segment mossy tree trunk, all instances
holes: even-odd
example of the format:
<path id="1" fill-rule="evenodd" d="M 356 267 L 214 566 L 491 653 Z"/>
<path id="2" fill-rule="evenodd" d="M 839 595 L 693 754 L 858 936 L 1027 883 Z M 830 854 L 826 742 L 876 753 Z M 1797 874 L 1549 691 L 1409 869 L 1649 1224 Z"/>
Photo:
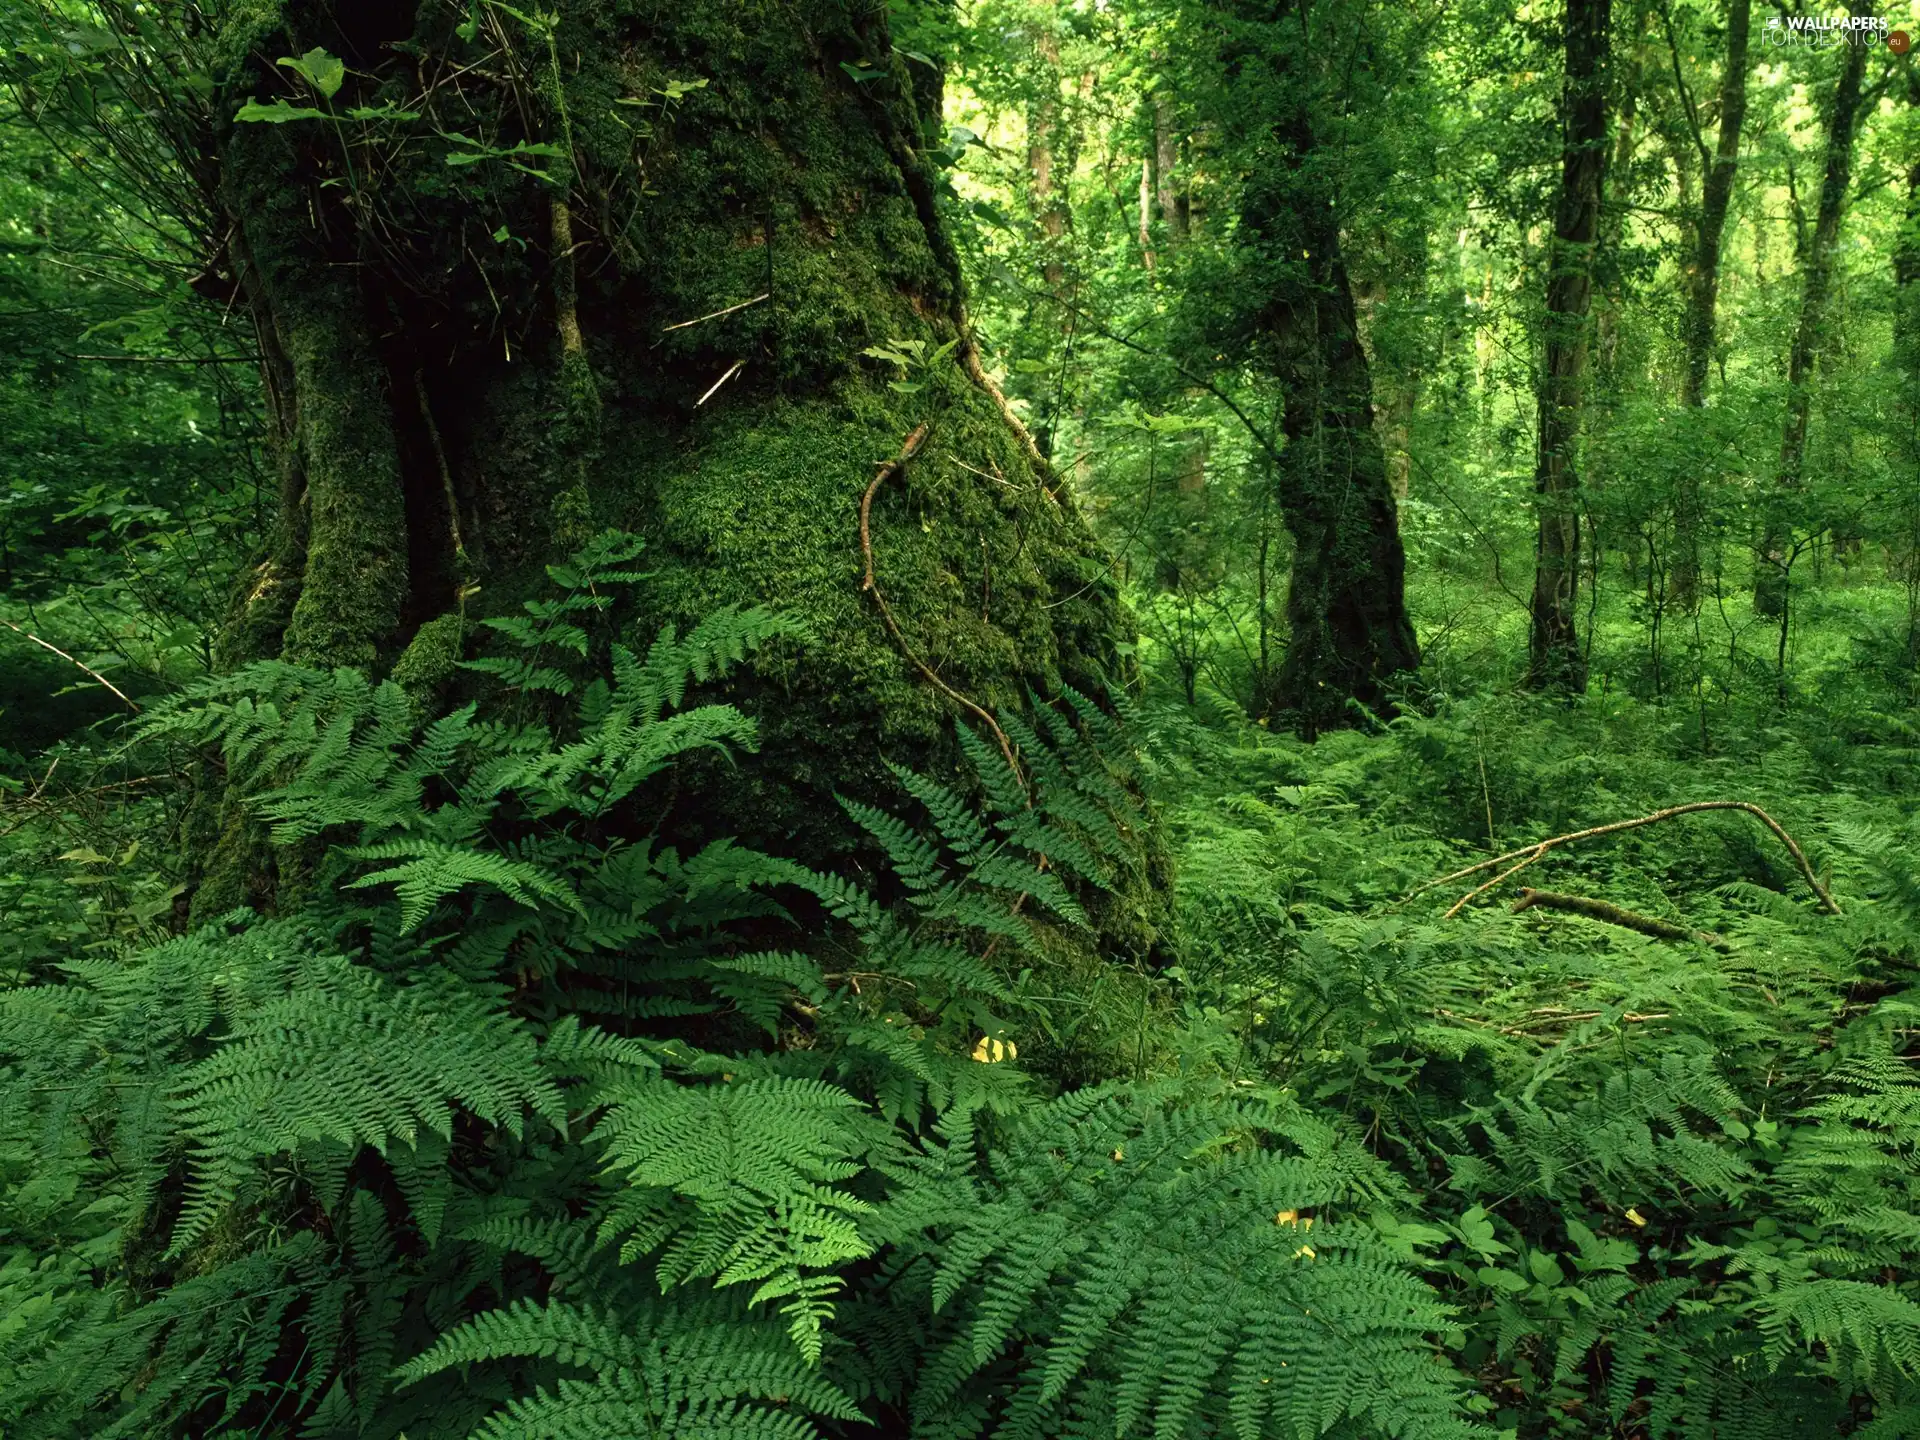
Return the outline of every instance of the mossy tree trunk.
<path id="1" fill-rule="evenodd" d="M 845 0 L 795 7 L 562 1 L 550 25 L 499 7 L 282 0 L 245 7 L 223 37 L 222 115 L 251 100 L 322 110 L 326 118 L 226 124 L 211 140 L 218 199 L 231 228 L 221 264 L 258 323 L 283 460 L 285 507 L 275 545 L 252 575 L 225 638 L 227 664 L 270 656 L 395 674 L 424 696 L 454 682 L 454 662 L 481 642 L 466 616 L 506 611 L 542 583 L 542 570 L 605 525 L 636 530 L 649 541 L 641 633 L 733 603 L 767 604 L 805 620 L 815 640 L 750 672 L 743 701 L 761 719 L 764 749 L 703 797 L 702 824 L 823 864 L 848 840 L 834 796 L 884 793 L 887 761 L 951 767 L 956 707 L 911 665 L 862 589 L 860 501 L 877 468 L 927 426 L 913 459 L 874 496 L 871 530 L 878 575 L 906 641 L 946 684 L 991 711 L 1118 677 L 1130 630 L 1093 539 L 972 353 L 954 258 L 920 151 L 939 120 L 918 113 L 909 62 L 894 53 L 881 7 Z M 348 70 L 329 98 L 276 62 L 320 48 Z M 910 375 L 864 351 L 914 341 L 935 363 Z M 1109 937 L 1138 950 L 1151 941 L 1145 897 Z"/>
<path id="2" fill-rule="evenodd" d="M 1387 460 L 1374 420 L 1373 385 L 1343 251 L 1339 146 L 1322 144 L 1321 126 L 1341 79 L 1325 72 L 1329 59 L 1312 45 L 1304 8 L 1255 6 L 1241 7 L 1245 26 L 1227 48 L 1224 106 L 1250 161 L 1239 206 L 1244 247 L 1236 283 L 1258 299 L 1241 307 L 1257 353 L 1281 385 L 1283 446 L 1270 446 L 1281 513 L 1294 545 L 1287 596 L 1288 642 L 1268 694 L 1255 696 L 1254 713 L 1284 715 L 1305 738 L 1357 721 L 1360 707 L 1390 710 L 1394 688 L 1419 666 L 1419 648 L 1405 604 L 1405 558 Z"/>
<path id="3" fill-rule="evenodd" d="M 1582 521 L 1576 454 L 1584 398 L 1595 249 L 1598 241 L 1607 153 L 1606 59 L 1609 45 L 1610 0 L 1567 0 L 1565 15 L 1565 77 L 1563 95 L 1563 157 L 1547 283 L 1546 336 L 1538 389 L 1535 481 L 1537 524 L 1535 583 L 1532 597 L 1528 681 L 1533 688 L 1578 691 L 1586 688 L 1586 665 L 1576 629 Z"/>
<path id="4" fill-rule="evenodd" d="M 1419 649 L 1404 597 L 1405 559 L 1386 454 L 1374 421 L 1371 373 L 1359 336 L 1354 304 L 1329 206 L 1302 208 L 1310 275 L 1275 312 L 1281 378 L 1286 390 L 1282 427 L 1286 442 L 1279 464 L 1281 510 L 1294 545 L 1286 602 L 1289 641 L 1275 680 L 1272 708 L 1289 715 L 1304 738 L 1354 722 L 1353 701 L 1375 710 L 1388 708 L 1392 686 L 1419 666 Z"/>

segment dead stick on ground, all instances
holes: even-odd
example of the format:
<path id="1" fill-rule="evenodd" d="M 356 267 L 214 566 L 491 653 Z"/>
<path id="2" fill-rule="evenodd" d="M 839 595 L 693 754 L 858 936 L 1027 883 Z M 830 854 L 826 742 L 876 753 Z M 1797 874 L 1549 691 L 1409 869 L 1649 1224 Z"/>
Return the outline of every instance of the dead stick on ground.
<path id="1" fill-rule="evenodd" d="M 1724 948 L 1726 943 L 1722 937 L 1628 910 L 1603 900 L 1523 887 L 1518 898 L 1511 908 L 1514 914 L 1537 908 L 1573 914 L 1625 928 L 1659 939 L 1677 941 L 1691 940 L 1717 948 Z"/>
<path id="2" fill-rule="evenodd" d="M 703 323 L 732 314 L 764 301 L 770 298 L 770 291 L 739 303 L 690 320 L 680 322 L 663 327 L 662 334 Z"/>
<path id="3" fill-rule="evenodd" d="M 871 593 L 888 632 L 905 657 L 934 688 L 984 723 L 993 734 L 1017 782 L 1024 786 L 1024 780 L 1009 739 L 991 714 L 943 680 L 909 645 L 877 583 L 870 527 L 870 511 L 875 496 L 886 482 L 902 472 L 927 438 L 928 425 L 922 424 L 909 434 L 902 446 L 900 455 L 881 464 L 863 496 L 859 514 L 859 534 L 865 569 L 862 589 Z"/>
<path id="4" fill-rule="evenodd" d="M 136 713 L 140 713 L 140 707 L 102 674 L 47 641 L 4 618 L 0 618 L 0 623 L 20 635 L 72 664 L 110 691 Z"/>
<path id="5" fill-rule="evenodd" d="M 1638 828 L 1682 815 L 1712 811 L 1740 811 L 1754 816 L 1769 828 L 1788 850 L 1807 882 L 1829 913 L 1837 916 L 1843 913 L 1826 886 L 1821 883 L 1796 840 L 1772 817 L 1758 806 L 1747 802 L 1718 800 L 1686 803 L 1639 817 L 1564 834 L 1501 854 L 1423 884 L 1403 898 L 1403 904 L 1426 891 L 1514 861 L 1520 862 L 1463 897 L 1447 913 L 1445 918 L 1452 918 L 1469 902 L 1530 865 L 1560 845 Z"/>

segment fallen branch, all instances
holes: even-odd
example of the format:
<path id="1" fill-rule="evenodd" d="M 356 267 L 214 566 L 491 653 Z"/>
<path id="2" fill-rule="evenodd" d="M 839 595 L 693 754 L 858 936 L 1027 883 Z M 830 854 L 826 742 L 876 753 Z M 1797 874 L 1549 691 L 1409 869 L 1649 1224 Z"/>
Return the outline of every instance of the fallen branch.
<path id="1" fill-rule="evenodd" d="M 1726 943 L 1723 938 L 1710 932 L 1700 931 L 1628 910 L 1603 900 L 1523 887 L 1518 898 L 1511 908 L 1515 914 L 1536 908 L 1578 915 L 1638 932 L 1658 939 L 1676 941 L 1695 941 L 1717 948 L 1724 948 Z"/>
<path id="2" fill-rule="evenodd" d="M 1518 862 L 1458 900 L 1446 913 L 1446 918 L 1454 918 L 1468 903 L 1527 868 L 1558 846 L 1646 826 L 1682 815 L 1712 811 L 1740 811 L 1754 816 L 1769 828 L 1791 854 L 1799 870 L 1828 913 L 1838 916 L 1843 913 L 1826 886 L 1821 883 L 1796 840 L 1772 817 L 1758 806 L 1747 802 L 1718 800 L 1686 803 L 1642 816 L 1556 836 L 1488 859 L 1423 884 L 1403 898 L 1403 904 L 1430 890 L 1512 862 Z"/>
<path id="3" fill-rule="evenodd" d="M 0 617 L 0 623 L 26 639 L 70 663 L 110 691 L 136 713 L 140 713 L 140 707 L 102 674 L 49 642 L 6 619 Z"/>

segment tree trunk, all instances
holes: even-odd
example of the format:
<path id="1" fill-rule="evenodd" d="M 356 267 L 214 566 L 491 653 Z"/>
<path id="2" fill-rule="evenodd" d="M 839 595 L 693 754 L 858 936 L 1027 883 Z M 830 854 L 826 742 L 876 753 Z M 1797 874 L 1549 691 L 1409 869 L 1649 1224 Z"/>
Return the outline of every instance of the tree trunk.
<path id="1" fill-rule="evenodd" d="M 1359 339 L 1354 304 L 1330 208 L 1322 204 L 1303 215 L 1313 269 L 1303 293 L 1280 307 L 1277 319 L 1286 400 L 1282 424 L 1287 443 L 1281 455 L 1281 501 L 1294 552 L 1286 604 L 1290 641 L 1277 677 L 1277 709 L 1291 713 L 1303 738 L 1354 722 L 1350 701 L 1378 710 L 1388 708 L 1391 684 L 1420 664 L 1418 644 L 1404 601 L 1405 560 L 1387 462 L 1374 421 L 1370 369 Z"/>
<path id="2" fill-rule="evenodd" d="M 1189 209 L 1187 196 L 1177 188 L 1175 175 L 1178 163 L 1179 136 L 1175 124 L 1174 106 L 1170 91 L 1164 82 L 1153 91 L 1152 102 L 1154 129 L 1154 165 L 1156 198 L 1162 219 L 1174 245 L 1185 239 L 1189 231 Z"/>
<path id="3" fill-rule="evenodd" d="M 1532 688 L 1585 691 L 1586 667 L 1576 629 L 1582 518 L 1576 460 L 1589 341 L 1588 322 L 1607 153 L 1606 64 L 1611 0 L 1567 0 L 1563 105 L 1563 164 L 1549 264 L 1545 348 L 1539 383 L 1535 483 L 1538 524 L 1528 680 Z"/>
<path id="4" fill-rule="evenodd" d="M 1234 281 L 1237 290 L 1261 292 L 1262 303 L 1242 313 L 1258 350 L 1281 385 L 1284 448 L 1274 447 L 1279 504 L 1294 550 L 1286 600 L 1288 643 L 1269 696 L 1254 696 L 1254 714 L 1285 715 L 1305 739 L 1360 719 L 1355 705 L 1390 711 L 1393 687 L 1420 665 L 1418 642 L 1405 604 L 1405 557 L 1388 466 L 1374 418 L 1372 381 L 1341 246 L 1342 215 L 1315 128 L 1317 108 L 1338 81 L 1317 72 L 1323 57 L 1307 41 L 1300 8 L 1250 7 L 1249 41 L 1227 52 L 1235 125 L 1248 113 L 1261 118 L 1244 140 L 1250 160 L 1240 201 L 1244 272 Z"/>
<path id="5" fill-rule="evenodd" d="M 282 454 L 286 503 L 275 548 L 254 573 L 225 638 L 227 664 L 268 657 L 391 672 L 424 698 L 442 695 L 485 632 L 466 626 L 468 611 L 503 613 L 544 587 L 543 568 L 608 524 L 639 531 L 649 543 L 637 634 L 693 621 L 726 604 L 766 604 L 807 622 L 813 641 L 748 669 L 739 701 L 761 720 L 764 746 L 706 792 L 695 825 L 825 864 L 852 841 L 834 796 L 889 794 L 888 761 L 951 770 L 956 706 L 909 660 L 862 589 L 861 502 L 877 468 L 924 426 L 925 441 L 871 501 L 876 573 L 906 642 L 945 684 L 990 711 L 1123 675 L 1130 628 L 1089 531 L 980 366 L 966 328 L 956 256 L 938 220 L 906 63 L 893 56 L 883 19 L 832 5 L 780 15 L 754 7 L 642 7 L 569 0 L 550 35 L 486 6 L 477 38 L 455 35 L 462 10 L 395 11 L 298 1 L 249 9 L 225 39 L 222 115 L 254 96 L 313 104 L 275 59 L 323 47 L 352 66 L 330 109 L 400 103 L 417 121 L 228 123 L 215 138 L 217 200 L 232 226 L 229 261 L 258 322 Z M 1108 941 L 1138 951 L 1152 940 L 1147 903 L 1113 906 Z M 909 377 L 861 352 L 894 341 L 920 342 L 931 362 Z M 209 876 L 202 911 L 240 900 L 232 873 Z"/>
<path id="6" fill-rule="evenodd" d="M 1723 234 L 1737 172 L 1740 139 L 1746 109 L 1751 0 L 1731 0 L 1728 15 L 1727 49 L 1720 90 L 1717 143 L 1710 158 L 1698 129 L 1693 134 L 1706 175 L 1694 242 L 1694 257 L 1687 275 L 1687 305 L 1682 327 L 1686 351 L 1680 403 L 1691 410 L 1704 407 L 1712 352 L 1716 336 L 1716 312 Z M 1688 466 L 1679 478 L 1675 499 L 1676 536 L 1672 568 L 1674 601 L 1688 613 L 1698 606 L 1702 517 L 1700 477 Z"/>
<path id="7" fill-rule="evenodd" d="M 1420 372 L 1390 368 L 1384 380 L 1379 371 L 1382 335 L 1377 323 L 1379 309 L 1389 298 L 1388 283 L 1379 275 L 1355 287 L 1354 296 L 1362 350 L 1369 355 L 1374 395 L 1375 422 L 1383 450 L 1390 490 L 1397 509 L 1409 498 L 1412 463 L 1411 426 L 1420 401 Z"/>
<path id="8" fill-rule="evenodd" d="M 1779 463 L 1772 494 L 1768 499 L 1755 565 L 1754 600 L 1756 611 L 1766 617 L 1785 617 L 1792 554 L 1790 505 L 1802 484 L 1814 377 L 1832 278 L 1833 257 L 1848 196 L 1867 47 L 1864 43 L 1847 43 L 1827 120 L 1824 173 L 1814 226 L 1803 255 L 1803 286 L 1799 317 L 1788 355 L 1787 404 Z M 1849 8 L 1855 16 L 1871 14 L 1871 5 L 1857 0 Z"/>
<path id="9" fill-rule="evenodd" d="M 1151 273 L 1155 269 L 1156 259 L 1151 236 L 1151 226 L 1153 195 L 1152 184 L 1152 157 L 1145 157 L 1142 161 L 1138 191 L 1137 214 L 1138 239 L 1140 246 L 1144 268 Z"/>
<path id="10" fill-rule="evenodd" d="M 1066 205 L 1055 181 L 1055 155 L 1060 109 L 1058 95 L 1060 55 L 1057 35 L 1043 30 L 1035 35 L 1035 49 L 1040 61 L 1039 78 L 1043 92 L 1030 111 L 1028 122 L 1028 165 L 1031 205 L 1039 228 L 1043 255 L 1043 274 L 1048 291 L 1060 295 L 1066 274 L 1060 252 L 1068 224 Z"/>

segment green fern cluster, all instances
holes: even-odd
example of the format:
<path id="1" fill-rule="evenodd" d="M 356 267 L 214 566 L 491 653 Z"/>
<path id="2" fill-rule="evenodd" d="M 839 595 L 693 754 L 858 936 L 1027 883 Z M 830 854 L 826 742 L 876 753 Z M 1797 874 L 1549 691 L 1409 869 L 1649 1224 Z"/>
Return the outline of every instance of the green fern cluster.
<path id="1" fill-rule="evenodd" d="M 495 627 L 509 654 L 471 664 L 499 693 L 430 719 L 397 684 L 270 663 L 212 682 L 154 714 L 149 736 L 220 749 L 246 804 L 314 875 L 305 904 L 273 920 L 238 913 L 124 960 L 70 962 L 60 981 L 0 993 L 0 1221 L 8 1237 L 0 1303 L 0 1429 L 11 1436 L 824 1436 L 873 1432 L 938 1436 L 1234 1433 L 1235 1437 L 1463 1433 L 1460 1380 L 1436 1358 L 1449 1315 L 1379 1218 L 1416 1198 L 1342 1129 L 1290 1096 L 1210 1082 L 1110 1086 L 1054 1098 L 1012 1058 L 1014 1043 L 1060 1025 L 1044 980 L 1053 953 L 1139 847 L 1124 735 L 1101 707 L 1074 693 L 999 720 L 1019 760 L 962 729 L 973 794 L 898 770 L 909 817 L 845 801 L 891 864 L 893 896 L 722 840 L 684 854 L 655 829 L 671 767 L 694 750 L 754 746 L 752 719 L 699 693 L 762 644 L 805 638 L 775 615 L 733 610 L 634 648 L 597 623 L 640 550 L 616 535 L 552 574 L 563 594 Z"/>
<path id="2" fill-rule="evenodd" d="M 1418 1199 L 1395 1222 L 1455 1310 L 1454 1358 L 1492 1404 L 1494 1424 L 1520 1436 L 1684 1440 L 1912 1432 L 1920 1361 L 1920 1160 L 1911 1069 L 1920 892 L 1906 803 L 1841 796 L 1827 815 L 1811 804 L 1807 754 L 1787 744 L 1767 767 L 1662 762 L 1650 737 L 1631 733 L 1581 747 L 1584 716 L 1514 720 L 1483 702 L 1396 723 L 1389 735 L 1333 737 L 1312 749 L 1244 737 L 1217 755 L 1224 794 L 1190 801 L 1179 810 L 1190 956 L 1188 1009 L 1214 1063 L 1250 1070 L 1349 1114 Z M 1743 827 L 1667 825 L 1550 858 L 1522 882 L 1599 896 L 1717 932 L 1716 946 L 1667 942 L 1585 920 L 1483 903 L 1442 919 L 1458 890 L 1402 902 L 1423 881 L 1471 862 L 1494 815 L 1503 847 L 1691 797 L 1748 794 L 1787 822 L 1846 900 L 1844 917 L 1820 912 L 1799 880 Z M 1435 845 L 1450 824 L 1462 847 Z"/>

